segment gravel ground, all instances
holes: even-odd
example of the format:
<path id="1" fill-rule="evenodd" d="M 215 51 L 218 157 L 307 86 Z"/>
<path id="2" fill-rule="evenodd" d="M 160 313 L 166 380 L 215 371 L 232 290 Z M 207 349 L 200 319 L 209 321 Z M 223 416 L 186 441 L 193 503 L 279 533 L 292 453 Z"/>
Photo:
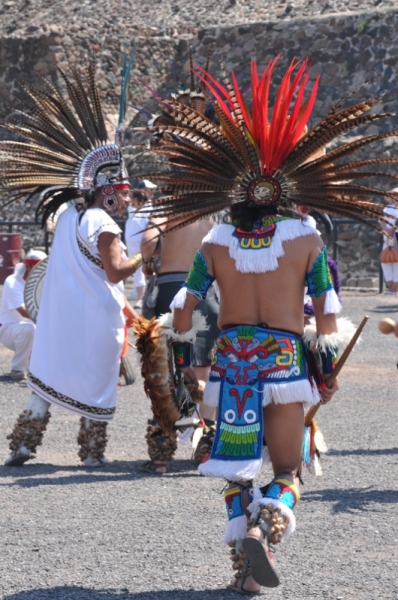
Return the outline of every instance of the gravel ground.
<path id="1" fill-rule="evenodd" d="M 150 411 L 138 377 L 134 386 L 120 387 L 118 412 L 110 427 L 109 466 L 93 472 L 80 467 L 76 452 L 77 417 L 55 408 L 42 446 L 35 461 L 18 469 L 0 467 L 1 535 L 0 598 L 10 600 L 62 599 L 85 600 L 107 599 L 144 600 L 216 600 L 237 598 L 224 587 L 231 574 L 227 550 L 220 543 L 225 523 L 220 481 L 199 476 L 191 462 L 189 447 L 180 447 L 171 473 L 160 478 L 141 472 L 139 466 L 146 457 L 144 430 Z M 301 502 L 296 509 L 298 528 L 293 538 L 277 550 L 277 562 L 282 581 L 280 588 L 265 591 L 261 596 L 270 600 L 338 599 L 351 600 L 392 600 L 398 598 L 398 522 L 396 518 L 398 455 L 397 426 L 397 376 L 398 340 L 377 333 L 377 321 L 383 316 L 398 317 L 397 299 L 373 294 L 354 295 L 345 293 L 343 312 L 358 324 L 365 313 L 372 316 L 363 335 L 363 342 L 351 357 L 340 378 L 341 390 L 330 405 L 320 410 L 319 421 L 330 450 L 323 460 L 324 476 L 318 478 L 306 473 Z M 1 462 L 8 456 L 5 435 L 10 431 L 17 416 L 25 407 L 28 391 L 24 385 L 12 382 L 8 377 L 11 353 L 0 346 L 0 400 L 3 416 L 1 428 Z M 269 477 L 269 470 L 264 466 L 264 481 Z"/>

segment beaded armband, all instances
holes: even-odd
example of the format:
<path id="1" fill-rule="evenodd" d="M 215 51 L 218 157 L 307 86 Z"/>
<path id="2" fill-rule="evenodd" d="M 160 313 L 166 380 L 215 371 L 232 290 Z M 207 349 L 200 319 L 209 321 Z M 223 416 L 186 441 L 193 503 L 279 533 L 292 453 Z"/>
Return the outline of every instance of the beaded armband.
<path id="1" fill-rule="evenodd" d="M 191 268 L 186 281 L 183 285 L 190 293 L 200 300 L 204 300 L 210 287 L 214 281 L 216 279 L 210 275 L 208 270 L 208 266 L 205 258 L 201 252 L 197 251 Z"/>
<path id="2" fill-rule="evenodd" d="M 179 369 L 191 366 L 193 361 L 193 344 L 188 342 L 173 342 L 172 347 L 173 348 L 174 362 L 176 368 Z"/>
<path id="3" fill-rule="evenodd" d="M 322 334 L 318 335 L 315 322 L 312 318 L 310 324 L 305 326 L 304 331 L 303 340 L 308 348 L 307 356 L 311 373 L 319 387 L 323 387 L 317 379 L 317 374 L 327 375 L 333 372 L 335 366 L 342 353 L 349 343 L 356 330 L 352 322 L 346 318 L 341 318 L 336 321 L 337 327 L 337 331 L 329 334 Z"/>
<path id="4" fill-rule="evenodd" d="M 333 370 L 338 360 L 338 347 L 335 346 L 333 347 L 318 348 L 321 366 L 321 371 L 324 375 L 332 373 Z"/>
<path id="5" fill-rule="evenodd" d="M 308 295 L 317 298 L 323 294 L 334 288 L 327 260 L 327 249 L 325 245 L 321 252 L 317 257 L 310 271 L 306 275 L 306 283 L 308 287 Z"/>

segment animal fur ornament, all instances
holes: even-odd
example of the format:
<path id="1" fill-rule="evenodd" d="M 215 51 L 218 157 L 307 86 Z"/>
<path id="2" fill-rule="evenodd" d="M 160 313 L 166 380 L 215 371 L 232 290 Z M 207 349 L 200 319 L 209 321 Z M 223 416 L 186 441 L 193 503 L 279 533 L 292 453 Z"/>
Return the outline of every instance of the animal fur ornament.
<path id="1" fill-rule="evenodd" d="M 35 458 L 36 448 L 42 444 L 42 440 L 49 420 L 51 416 L 50 412 L 47 412 L 43 417 L 39 416 L 32 418 L 32 411 L 25 410 L 22 414 L 20 414 L 12 432 L 7 437 L 10 442 L 9 447 L 11 451 L 17 453 L 19 449 L 23 446 L 31 452 L 30 459 Z"/>
<path id="2" fill-rule="evenodd" d="M 361 125 L 367 125 L 392 116 L 388 113 L 371 114 L 371 110 L 381 102 L 373 98 L 343 108 L 345 100 L 335 105 L 326 117 L 305 133 L 306 127 L 315 104 L 319 77 L 315 81 L 307 99 L 303 98 L 309 83 L 309 60 L 291 62 L 277 90 L 272 115 L 269 114 L 269 99 L 272 76 L 278 57 L 271 60 L 260 76 L 255 62 L 251 63 L 252 110 L 248 108 L 242 92 L 233 73 L 231 82 L 227 77 L 220 82 L 199 66 L 195 66 L 195 73 L 213 96 L 213 107 L 219 122 L 219 126 L 199 112 L 175 99 L 161 101 L 162 111 L 168 115 L 169 122 L 148 127 L 157 143 L 149 151 L 160 158 L 157 170 L 143 174 L 142 178 L 156 179 L 161 185 L 157 189 L 163 196 L 153 201 L 152 215 L 175 220 L 175 229 L 240 203 L 244 210 L 250 211 L 250 207 L 260 206 L 283 215 L 297 217 L 296 204 L 324 212 L 361 221 L 368 217 L 383 221 L 383 208 L 371 197 L 390 195 L 381 189 L 357 184 L 358 180 L 382 176 L 398 179 L 398 175 L 376 170 L 360 170 L 364 167 L 397 163 L 398 158 L 372 158 L 365 160 L 353 160 L 350 155 L 371 143 L 398 135 L 395 131 L 359 137 L 350 142 L 344 140 L 344 135 Z M 324 146 L 337 139 L 339 145 L 333 150 L 314 158 Z"/>
<path id="3" fill-rule="evenodd" d="M 96 422 L 90 419 L 81 416 L 80 423 L 80 428 L 77 438 L 77 442 L 80 447 L 78 453 L 81 460 L 83 463 L 88 457 L 90 453 L 93 461 L 103 462 L 105 450 L 108 441 L 107 434 L 107 427 L 108 423 L 104 422 Z"/>
<path id="4" fill-rule="evenodd" d="M 171 434 L 175 423 L 179 418 L 178 401 L 170 366 L 173 361 L 171 345 L 173 341 L 194 343 L 197 331 L 202 331 L 207 328 L 205 318 L 197 310 L 193 314 L 193 324 L 191 329 L 184 333 L 175 333 L 172 324 L 173 317 L 172 313 L 167 313 L 158 319 L 147 320 L 141 316 L 133 323 L 133 330 L 136 336 L 136 347 L 141 356 L 141 370 L 144 381 L 144 388 L 147 395 L 150 399 L 154 417 L 158 422 L 166 435 Z"/>

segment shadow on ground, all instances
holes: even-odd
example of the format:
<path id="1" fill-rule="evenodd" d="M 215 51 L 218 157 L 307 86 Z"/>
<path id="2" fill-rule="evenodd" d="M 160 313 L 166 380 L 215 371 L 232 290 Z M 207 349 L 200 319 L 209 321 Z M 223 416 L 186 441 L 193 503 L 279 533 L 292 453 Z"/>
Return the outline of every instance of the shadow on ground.
<path id="1" fill-rule="evenodd" d="M 377 306 L 373 307 L 375 308 L 367 309 L 367 312 L 374 313 L 394 313 L 398 312 L 398 305 L 381 305 Z"/>
<path id="2" fill-rule="evenodd" d="M 26 380 L 18 381 L 14 381 L 11 377 L 11 373 L 7 374 L 0 375 L 0 383 L 5 383 L 10 384 L 10 383 L 19 385 L 23 384 L 26 388 Z"/>
<path id="3" fill-rule="evenodd" d="M 89 589 L 77 586 L 61 586 L 45 589 L 36 589 L 3 596 L 3 600 L 112 600 L 188 600 L 218 600 L 236 598 L 236 593 L 231 590 L 224 589 L 212 590 L 195 590 L 191 589 L 181 590 L 134 592 L 127 590 L 118 591 L 110 589 L 99 590 Z"/>
<path id="4" fill-rule="evenodd" d="M 164 475 L 152 474 L 140 469 L 145 461 L 113 461 L 99 469 L 88 469 L 82 466 L 53 465 L 38 463 L 27 463 L 20 467 L 0 467 L 0 478 L 13 478 L 9 482 L 0 483 L 0 487 L 20 486 L 26 488 L 50 485 L 81 484 L 137 480 L 160 478 L 164 481 L 177 478 L 196 477 L 200 476 L 193 462 L 189 460 L 179 460 L 173 461 L 170 472 Z"/>
<path id="5" fill-rule="evenodd" d="M 359 456 L 379 456 L 398 455 L 398 447 L 393 448 L 377 449 L 364 449 L 358 448 L 360 449 L 346 450 L 328 450 L 327 456 L 340 456 L 340 457 L 356 455 Z"/>
<path id="6" fill-rule="evenodd" d="M 318 490 L 303 493 L 301 499 L 305 502 L 326 502 L 334 504 L 332 511 L 334 513 L 352 513 L 372 511 L 377 513 L 381 508 L 374 505 L 398 504 L 398 490 L 380 490 L 373 487 L 363 489 L 353 488 L 342 489 L 341 488 Z"/>

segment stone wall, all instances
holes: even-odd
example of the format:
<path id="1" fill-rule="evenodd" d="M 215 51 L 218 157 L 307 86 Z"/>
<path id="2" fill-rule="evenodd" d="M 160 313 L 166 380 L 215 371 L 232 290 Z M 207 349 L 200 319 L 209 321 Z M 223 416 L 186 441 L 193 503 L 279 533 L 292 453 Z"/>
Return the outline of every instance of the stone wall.
<path id="1" fill-rule="evenodd" d="M 210 45 L 214 46 L 212 65 L 224 63 L 227 73 L 233 69 L 242 87 L 250 83 L 250 59 L 255 59 L 261 67 L 278 53 L 283 53 L 276 70 L 275 80 L 279 81 L 289 61 L 294 57 L 310 56 L 313 63 L 311 78 L 321 75 L 321 83 L 314 112 L 313 124 L 330 110 L 334 104 L 348 93 L 359 88 L 358 99 L 383 95 L 380 112 L 398 113 L 396 70 L 398 51 L 398 12 L 387 11 L 375 13 L 359 13 L 347 15 L 320 17 L 313 19 L 295 19 L 285 22 L 256 23 L 232 28 L 213 28 L 201 31 L 191 45 L 195 56 L 203 64 Z M 372 228 L 359 225 L 336 223 L 338 234 L 337 238 L 338 258 L 342 282 L 346 286 L 378 286 L 381 235 Z M 391 137 L 382 144 L 367 147 L 358 157 L 367 158 L 380 154 L 385 158 L 398 154 L 397 140 Z M 380 131 L 398 130 L 398 119 L 395 115 L 361 129 L 361 133 L 371 135 Z M 396 186 L 397 181 L 384 179 L 377 182 L 386 190 Z M 186 53 L 179 58 L 185 71 L 189 68 Z M 332 239 L 328 243 L 330 254 L 332 251 Z M 217 72 L 217 67 L 213 67 L 211 72 Z"/>
<path id="2" fill-rule="evenodd" d="M 166 95 L 177 86 L 170 67 L 174 63 L 176 71 L 188 77 L 189 68 L 188 49 L 192 47 L 194 59 L 204 65 L 210 45 L 214 47 L 211 69 L 212 73 L 219 76 L 221 72 L 220 63 L 224 64 L 227 71 L 234 70 L 242 86 L 248 85 L 250 77 L 250 59 L 255 58 L 261 67 L 278 53 L 283 53 L 274 75 L 277 83 L 289 61 L 294 57 L 310 56 L 313 63 L 311 74 L 312 81 L 319 73 L 322 77 L 314 114 L 314 121 L 328 112 L 335 102 L 355 88 L 359 88 L 358 98 L 377 96 L 384 93 L 380 111 L 397 112 L 398 102 L 396 91 L 395 70 L 398 53 L 398 11 L 381 9 L 376 12 L 360 12 L 302 18 L 276 19 L 266 22 L 252 22 L 230 27 L 213 27 L 205 29 L 177 30 L 154 28 L 129 29 L 109 36 L 91 36 L 89 42 L 82 32 L 51 25 L 22 38 L 12 35 L 0 37 L 0 54 L 2 68 L 0 74 L 0 117 L 8 117 L 13 110 L 4 106 L 11 90 L 19 93 L 16 83 L 18 79 L 26 79 L 37 84 L 42 76 L 55 80 L 57 63 L 65 68 L 68 62 L 79 64 L 91 51 L 97 56 L 99 85 L 111 131 L 117 109 L 118 82 L 117 73 L 120 67 L 120 48 L 125 40 L 130 49 L 134 38 L 140 42 L 133 74 L 134 80 L 132 102 L 136 105 L 155 106 L 142 81 Z M 371 280 L 377 277 L 380 235 L 370 230 L 345 225 L 339 239 L 339 261 L 344 283 L 353 285 L 366 279 Z M 363 132 L 368 134 L 398 128 L 397 117 L 394 116 L 366 127 Z M 30 211 L 14 207 L 0 213 L 0 218 L 31 218 Z M 388 157 L 395 152 L 396 142 L 388 138 L 382 147 L 382 156 Z M 376 148 L 369 147 L 366 152 L 366 158 L 380 151 L 381 145 Z M 386 190 L 395 184 L 383 181 Z M 134 118 L 133 125 L 144 121 Z"/>

